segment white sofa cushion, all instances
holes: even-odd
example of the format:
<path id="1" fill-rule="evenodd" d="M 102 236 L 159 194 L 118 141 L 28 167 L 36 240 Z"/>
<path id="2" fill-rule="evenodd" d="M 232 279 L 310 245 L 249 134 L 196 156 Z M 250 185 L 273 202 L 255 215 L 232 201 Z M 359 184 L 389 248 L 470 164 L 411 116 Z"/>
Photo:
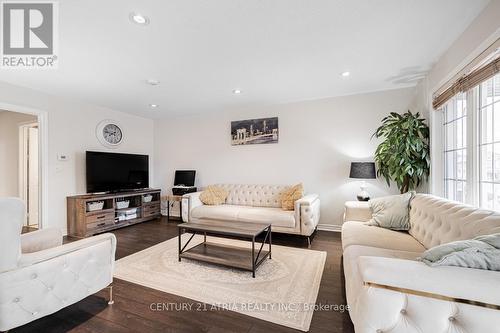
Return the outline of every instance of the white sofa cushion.
<path id="1" fill-rule="evenodd" d="M 231 205 L 267 207 L 281 208 L 281 196 L 284 191 L 290 188 L 290 186 L 274 185 L 260 185 L 238 184 L 218 184 L 217 186 L 229 192 L 228 196 L 226 200 L 226 204 Z"/>
<path id="2" fill-rule="evenodd" d="M 46 228 L 26 233 L 21 235 L 21 249 L 23 254 L 36 252 L 51 248 L 57 247 L 62 245 L 63 241 L 63 235 L 61 229 L 53 227 L 51 228 Z"/>
<path id="3" fill-rule="evenodd" d="M 410 204 L 410 220 L 411 228 L 409 233 L 427 248 L 459 240 L 471 239 L 480 235 L 500 233 L 500 214 L 490 211 L 476 208 L 430 195 L 422 194 L 416 194 Z"/>
<path id="4" fill-rule="evenodd" d="M 285 211 L 280 208 L 258 207 L 235 205 L 229 205 L 210 206 L 206 205 L 195 207 L 191 212 L 191 216 L 195 219 L 212 219 L 232 221 L 258 223 L 269 223 L 273 226 L 288 227 L 292 228 L 295 227 L 295 220 L 294 211 Z"/>
<path id="5" fill-rule="evenodd" d="M 230 205 L 218 205 L 214 206 L 206 205 L 203 205 L 196 207 L 191 210 L 191 217 L 195 219 L 209 219 L 232 220 L 236 222 L 239 211 L 242 206 Z"/>
<path id="6" fill-rule="evenodd" d="M 295 227 L 295 218 L 293 210 L 286 211 L 281 208 L 254 207 L 253 207 L 245 207 L 240 210 L 238 217 L 238 221 L 245 222 L 268 223 L 274 226 L 287 227 L 291 228 Z"/>
<path id="7" fill-rule="evenodd" d="M 425 251 L 425 247 L 409 234 L 403 231 L 395 231 L 375 226 L 371 226 L 366 223 L 354 221 L 346 221 L 342 227 L 342 246 L 344 250 L 351 245 L 362 245 L 393 250 L 417 252 L 421 253 Z"/>

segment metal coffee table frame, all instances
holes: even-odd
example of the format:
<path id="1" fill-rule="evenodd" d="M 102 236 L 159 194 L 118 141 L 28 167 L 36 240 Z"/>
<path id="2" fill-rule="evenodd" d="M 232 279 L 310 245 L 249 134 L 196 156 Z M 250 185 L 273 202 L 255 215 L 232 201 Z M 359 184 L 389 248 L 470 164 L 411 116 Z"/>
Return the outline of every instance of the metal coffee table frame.
<path id="1" fill-rule="evenodd" d="M 225 226 L 191 222 L 189 223 L 183 223 L 178 225 L 179 236 L 178 238 L 179 262 L 183 258 L 192 259 L 244 270 L 251 271 L 254 279 L 257 268 L 264 262 L 267 257 L 272 258 L 272 229 L 270 224 L 260 225 L 253 225 L 232 223 Z M 207 234 L 221 237 L 234 236 L 244 238 L 252 243 L 251 249 L 219 244 L 207 242 Z M 188 249 L 187 248 L 196 234 L 205 236 L 203 242 Z M 181 236 L 184 232 L 192 234 L 185 244 L 182 244 Z M 260 242 L 256 242 L 256 238 L 263 233 L 265 238 Z M 263 249 L 266 242 L 268 245 L 268 251 Z M 261 246 L 256 252 L 256 244 Z"/>

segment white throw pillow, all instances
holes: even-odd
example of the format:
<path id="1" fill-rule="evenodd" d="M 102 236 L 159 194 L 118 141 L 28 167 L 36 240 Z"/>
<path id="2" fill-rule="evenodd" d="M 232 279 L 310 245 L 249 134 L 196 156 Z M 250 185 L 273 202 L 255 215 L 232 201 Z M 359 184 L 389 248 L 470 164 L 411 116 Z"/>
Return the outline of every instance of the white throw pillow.
<path id="1" fill-rule="evenodd" d="M 410 202 L 415 192 L 409 192 L 404 194 L 381 197 L 369 200 L 369 204 L 372 211 L 372 219 L 367 223 L 370 225 L 395 230 L 410 230 L 409 213 Z"/>

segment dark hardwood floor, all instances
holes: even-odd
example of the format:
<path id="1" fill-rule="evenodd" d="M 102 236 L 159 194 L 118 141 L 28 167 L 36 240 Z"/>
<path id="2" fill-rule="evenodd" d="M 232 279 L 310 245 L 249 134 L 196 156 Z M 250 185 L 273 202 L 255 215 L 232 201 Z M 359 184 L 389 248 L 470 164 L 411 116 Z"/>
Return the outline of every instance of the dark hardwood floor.
<path id="1" fill-rule="evenodd" d="M 221 310 L 199 312 L 195 310 L 198 302 L 174 295 L 165 293 L 124 281 L 115 278 L 114 285 L 115 305 L 107 306 L 108 291 L 104 290 L 58 312 L 13 330 L 10 332 L 182 332 L 247 332 L 252 333 L 279 332 L 300 332 L 295 330 L 233 312 Z M 344 289 L 341 267 L 341 242 L 339 233 L 319 231 L 314 236 L 311 249 L 326 251 L 328 254 L 316 304 L 345 304 Z M 164 218 L 113 231 L 117 238 L 117 259 L 149 247 L 158 243 L 177 236 L 176 223 Z M 319 333 L 324 332 L 355 332 L 346 309 L 344 313 L 333 311 L 315 311 L 309 332 Z M 308 248 L 304 238 L 280 234 L 273 234 L 273 244 Z M 193 310 L 169 311 L 151 311 L 150 306 L 154 303 L 172 303 L 180 304 L 185 303 L 194 304 Z"/>

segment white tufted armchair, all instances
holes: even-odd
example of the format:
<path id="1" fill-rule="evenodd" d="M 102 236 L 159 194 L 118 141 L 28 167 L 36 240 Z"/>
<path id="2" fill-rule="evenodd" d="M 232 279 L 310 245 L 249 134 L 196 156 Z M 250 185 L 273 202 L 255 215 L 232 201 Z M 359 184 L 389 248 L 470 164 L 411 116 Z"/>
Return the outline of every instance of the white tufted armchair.
<path id="1" fill-rule="evenodd" d="M 25 204 L 17 198 L 1 198 L 0 203 L 0 331 L 7 331 L 57 311 L 103 289 L 111 285 L 115 258 L 116 240 L 114 234 L 104 234 L 62 245 L 62 235 L 59 229 L 49 228 L 21 235 L 21 231 L 25 216 Z M 109 304 L 112 304 L 112 293 L 111 298 Z"/>

